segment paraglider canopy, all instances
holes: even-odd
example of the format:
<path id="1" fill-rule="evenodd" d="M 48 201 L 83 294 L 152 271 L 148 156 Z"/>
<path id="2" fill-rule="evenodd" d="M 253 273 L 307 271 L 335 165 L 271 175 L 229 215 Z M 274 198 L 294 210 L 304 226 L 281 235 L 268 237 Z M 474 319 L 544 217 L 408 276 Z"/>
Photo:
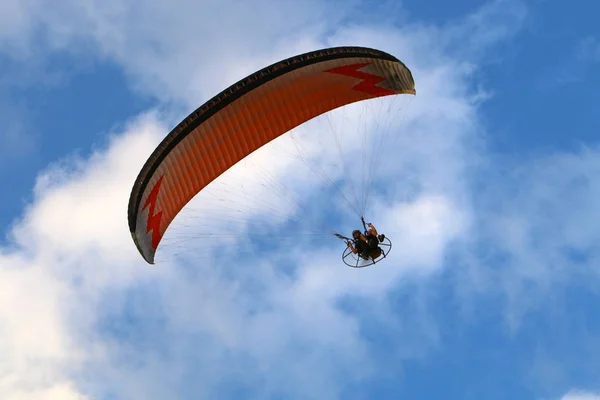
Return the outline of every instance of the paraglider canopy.
<path id="1" fill-rule="evenodd" d="M 280 61 L 252 74 L 219 93 L 193 112 L 171 131 L 153 152 L 141 170 L 133 186 L 129 201 L 128 218 L 131 235 L 140 253 L 148 263 L 154 263 L 155 253 L 167 228 L 180 211 L 195 195 L 235 164 L 256 150 L 308 120 L 339 107 L 359 101 L 398 94 L 415 94 L 414 81 L 410 70 L 396 57 L 378 50 L 361 47 L 335 47 L 302 54 Z"/>

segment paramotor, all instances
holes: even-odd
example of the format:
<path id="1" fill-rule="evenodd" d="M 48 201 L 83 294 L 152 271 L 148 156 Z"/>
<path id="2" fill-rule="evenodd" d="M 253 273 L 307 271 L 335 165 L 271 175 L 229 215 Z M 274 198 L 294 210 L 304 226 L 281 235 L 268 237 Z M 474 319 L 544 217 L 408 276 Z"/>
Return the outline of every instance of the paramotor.
<path id="1" fill-rule="evenodd" d="M 305 53 L 277 62 L 250 75 L 222 91 L 193 112 L 170 132 L 150 156 L 142 168 L 132 188 L 128 208 L 128 223 L 133 240 L 144 260 L 153 265 L 157 249 L 166 230 L 177 215 L 191 199 L 227 170 L 256 150 L 305 122 L 339 107 L 365 100 L 394 95 L 416 93 L 411 71 L 397 58 L 383 51 L 361 47 L 335 47 Z M 388 248 L 381 259 L 389 252 L 390 242 Z"/>

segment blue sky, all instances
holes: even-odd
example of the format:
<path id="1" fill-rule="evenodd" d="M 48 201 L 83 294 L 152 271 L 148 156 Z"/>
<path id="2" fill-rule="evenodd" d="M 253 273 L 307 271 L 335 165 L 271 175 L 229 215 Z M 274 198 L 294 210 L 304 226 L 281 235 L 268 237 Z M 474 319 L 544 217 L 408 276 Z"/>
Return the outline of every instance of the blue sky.
<path id="1" fill-rule="evenodd" d="M 600 4 L 573 8 L 553 1 L 415 1 L 371 3 L 357 1 L 258 1 L 251 6 L 220 1 L 141 2 L 93 1 L 82 4 L 14 1 L 0 5 L 0 179 L 4 181 L 0 207 L 0 352 L 0 398 L 9 399 L 313 398 L 318 399 L 453 398 L 600 400 L 600 323 L 597 317 L 600 243 L 600 151 L 598 139 L 600 128 L 600 30 L 596 22 Z M 415 75 L 418 96 L 411 100 L 393 159 L 381 172 L 394 184 L 394 196 L 377 197 L 373 219 L 395 242 L 392 257 L 376 267 L 355 271 L 340 265 L 340 242 L 321 242 L 317 253 L 305 254 L 308 237 L 282 239 L 266 258 L 240 248 L 197 260 L 175 255 L 150 268 L 140 259 L 126 228 L 126 205 L 132 183 L 147 156 L 175 123 L 221 88 L 273 61 L 312 49 L 342 44 L 366 45 L 387 50 L 406 62 Z M 279 143 L 253 159 L 257 165 L 272 166 L 274 175 L 313 205 L 322 195 L 312 178 L 297 171 L 278 153 L 287 143 Z M 253 182 L 267 176 L 245 163 L 226 183 Z M 264 201 L 267 192 L 260 188 L 227 191 L 224 185 L 213 188 L 218 197 L 250 194 Z M 207 221 L 184 220 L 192 234 L 221 222 L 215 215 Z M 252 223 L 265 217 L 258 205 L 247 210 Z M 316 161 L 331 153 L 327 147 L 313 150 Z"/>

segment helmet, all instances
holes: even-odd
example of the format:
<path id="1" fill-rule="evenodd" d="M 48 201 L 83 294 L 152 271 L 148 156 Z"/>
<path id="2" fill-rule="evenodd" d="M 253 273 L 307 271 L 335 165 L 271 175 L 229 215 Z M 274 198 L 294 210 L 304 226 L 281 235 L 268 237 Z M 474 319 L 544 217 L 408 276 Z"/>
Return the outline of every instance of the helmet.
<path id="1" fill-rule="evenodd" d="M 360 231 L 359 230 L 355 230 L 352 232 L 352 236 L 354 237 L 358 235 L 360 235 Z"/>

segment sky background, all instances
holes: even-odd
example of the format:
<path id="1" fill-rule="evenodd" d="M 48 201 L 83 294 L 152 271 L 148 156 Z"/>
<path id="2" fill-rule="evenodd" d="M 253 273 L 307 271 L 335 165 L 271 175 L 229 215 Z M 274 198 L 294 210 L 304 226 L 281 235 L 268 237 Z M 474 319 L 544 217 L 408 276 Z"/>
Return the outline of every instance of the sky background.
<path id="1" fill-rule="evenodd" d="M 228 1 L 89 0 L 73 2 L 7 0 L 0 7 L 0 267 L 0 399 L 129 399 L 202 398 L 387 399 L 410 398 L 600 400 L 599 258 L 600 254 L 600 30 L 597 23 L 600 6 L 590 1 L 427 1 Z M 340 264 L 340 242 L 323 243 L 316 254 L 306 254 L 307 238 L 275 248 L 269 258 L 232 253 L 199 261 L 175 257 L 151 268 L 138 255 L 127 229 L 126 208 L 131 185 L 149 154 L 176 123 L 221 89 L 265 65 L 304 51 L 335 45 L 364 45 L 388 51 L 407 63 L 416 78 L 417 96 L 411 100 L 394 161 L 384 166 L 402 194 L 382 198 L 372 221 L 392 234 L 394 256 L 373 268 L 354 270 Z M 319 189 L 309 180 L 297 180 L 290 166 L 267 151 L 256 162 L 275 163 L 279 181 L 294 182 L 307 199 L 319 198 Z"/>

